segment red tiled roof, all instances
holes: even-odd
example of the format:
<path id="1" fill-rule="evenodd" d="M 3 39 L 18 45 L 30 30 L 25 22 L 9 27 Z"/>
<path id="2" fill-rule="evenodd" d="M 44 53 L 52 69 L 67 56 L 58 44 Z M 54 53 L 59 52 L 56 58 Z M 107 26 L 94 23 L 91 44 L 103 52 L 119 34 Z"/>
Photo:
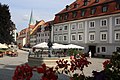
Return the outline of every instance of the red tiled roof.
<path id="1" fill-rule="evenodd" d="M 28 28 L 34 29 L 35 27 L 35 25 L 29 25 L 29 27 L 24 29 L 20 31 L 20 35 L 26 34 L 26 33 L 28 30 Z"/>
<path id="2" fill-rule="evenodd" d="M 26 37 L 17 37 L 17 40 L 21 40 Z"/>
<path id="3" fill-rule="evenodd" d="M 26 34 L 27 28 L 24 29 L 20 31 L 20 35 Z"/>
<path id="4" fill-rule="evenodd" d="M 69 21 L 82 19 L 87 18 L 100 16 L 112 14 L 119 13 L 120 11 L 120 10 L 115 9 L 116 5 L 116 2 L 113 0 L 99 0 L 99 2 L 95 2 L 95 0 L 89 0 L 88 4 L 85 6 L 84 7 L 84 2 L 83 1 L 85 0 L 76 0 L 76 1 L 69 5 L 69 10 L 66 10 L 66 8 L 61 11 L 57 14 L 55 16 L 54 20 L 54 24 L 59 23 L 65 22 Z M 70 14 L 69 15 L 67 19 L 68 20 L 61 19 L 63 20 L 59 20 L 60 16 L 65 14 L 66 13 Z M 108 11 L 103 13 L 102 12 L 102 6 L 105 5 L 103 4 L 108 5 Z M 96 7 L 96 9 L 95 14 L 91 15 L 90 13 L 91 11 L 91 7 Z M 81 10 L 84 9 L 86 10 L 85 16 L 81 17 Z M 73 11 L 77 11 L 77 16 L 73 18 L 72 16 L 72 12 L 75 12 Z M 75 4 L 79 5 L 75 8 L 74 7 Z"/>

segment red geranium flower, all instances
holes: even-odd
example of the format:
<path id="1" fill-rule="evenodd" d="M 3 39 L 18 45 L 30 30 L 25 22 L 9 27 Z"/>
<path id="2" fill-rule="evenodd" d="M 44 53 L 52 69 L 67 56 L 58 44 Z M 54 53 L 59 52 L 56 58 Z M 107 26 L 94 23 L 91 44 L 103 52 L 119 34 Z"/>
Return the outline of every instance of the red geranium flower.
<path id="1" fill-rule="evenodd" d="M 82 71 L 85 66 L 88 67 L 89 64 L 91 64 L 91 62 L 87 60 L 87 58 L 83 56 L 82 55 L 79 59 L 77 58 L 76 60 L 76 58 L 73 60 L 71 60 L 71 66 L 70 70 L 73 72 L 75 71 L 73 70 L 80 69 Z"/>
<path id="2" fill-rule="evenodd" d="M 38 67 L 37 70 L 38 73 L 43 73 L 42 80 L 57 80 L 58 77 L 57 76 L 55 73 L 55 70 L 54 72 L 53 67 L 51 68 L 46 66 L 46 64 L 42 64 L 41 67 Z"/>
<path id="3" fill-rule="evenodd" d="M 27 80 L 30 80 L 31 76 L 32 78 L 33 73 L 32 72 L 33 68 L 31 68 L 28 64 L 24 64 L 26 65 L 17 66 L 15 71 L 14 74 L 13 78 L 11 79 L 16 80 L 25 80 L 23 79 Z"/>
<path id="4" fill-rule="evenodd" d="M 105 69 L 108 64 L 110 64 L 110 60 L 107 60 L 103 62 L 103 68 Z"/>
<path id="5" fill-rule="evenodd" d="M 70 64 L 68 64 L 68 60 L 64 61 L 64 59 L 56 61 L 57 65 L 57 67 L 67 69 Z"/>

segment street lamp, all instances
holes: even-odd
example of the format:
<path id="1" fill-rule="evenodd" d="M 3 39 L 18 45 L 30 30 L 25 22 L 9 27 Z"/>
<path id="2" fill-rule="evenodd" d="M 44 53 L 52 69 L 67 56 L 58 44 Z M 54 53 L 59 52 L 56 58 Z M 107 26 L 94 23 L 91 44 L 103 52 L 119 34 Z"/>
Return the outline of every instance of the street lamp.
<path id="1" fill-rule="evenodd" d="M 48 57 L 51 57 L 52 51 L 51 50 L 53 43 L 52 45 L 51 39 L 51 35 L 52 27 L 50 23 L 48 24 L 50 25 L 48 25 L 50 33 L 48 42 L 47 46 L 48 44 L 48 50 L 49 48 L 48 53 Z"/>

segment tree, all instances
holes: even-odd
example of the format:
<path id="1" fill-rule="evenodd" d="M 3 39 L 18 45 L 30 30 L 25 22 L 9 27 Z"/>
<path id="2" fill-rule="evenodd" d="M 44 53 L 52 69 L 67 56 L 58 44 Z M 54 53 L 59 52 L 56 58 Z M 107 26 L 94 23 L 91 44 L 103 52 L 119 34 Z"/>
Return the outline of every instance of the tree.
<path id="1" fill-rule="evenodd" d="M 14 28 L 15 30 L 15 25 L 11 20 L 11 16 L 9 10 L 9 6 L 4 4 L 2 5 L 0 2 L 0 43 L 4 43 L 9 44 L 12 42 L 14 42 L 13 35 L 12 37 L 13 33 Z"/>

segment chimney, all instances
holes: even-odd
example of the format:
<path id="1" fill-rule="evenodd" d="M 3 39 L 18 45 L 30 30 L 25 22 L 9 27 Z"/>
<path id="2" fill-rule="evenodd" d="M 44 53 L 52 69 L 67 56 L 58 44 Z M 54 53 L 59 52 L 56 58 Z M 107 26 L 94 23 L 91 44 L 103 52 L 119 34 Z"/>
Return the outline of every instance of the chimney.
<path id="1" fill-rule="evenodd" d="M 69 5 L 66 5 L 66 10 L 69 10 Z"/>
<path id="2" fill-rule="evenodd" d="M 36 20 L 36 24 L 40 21 Z"/>

